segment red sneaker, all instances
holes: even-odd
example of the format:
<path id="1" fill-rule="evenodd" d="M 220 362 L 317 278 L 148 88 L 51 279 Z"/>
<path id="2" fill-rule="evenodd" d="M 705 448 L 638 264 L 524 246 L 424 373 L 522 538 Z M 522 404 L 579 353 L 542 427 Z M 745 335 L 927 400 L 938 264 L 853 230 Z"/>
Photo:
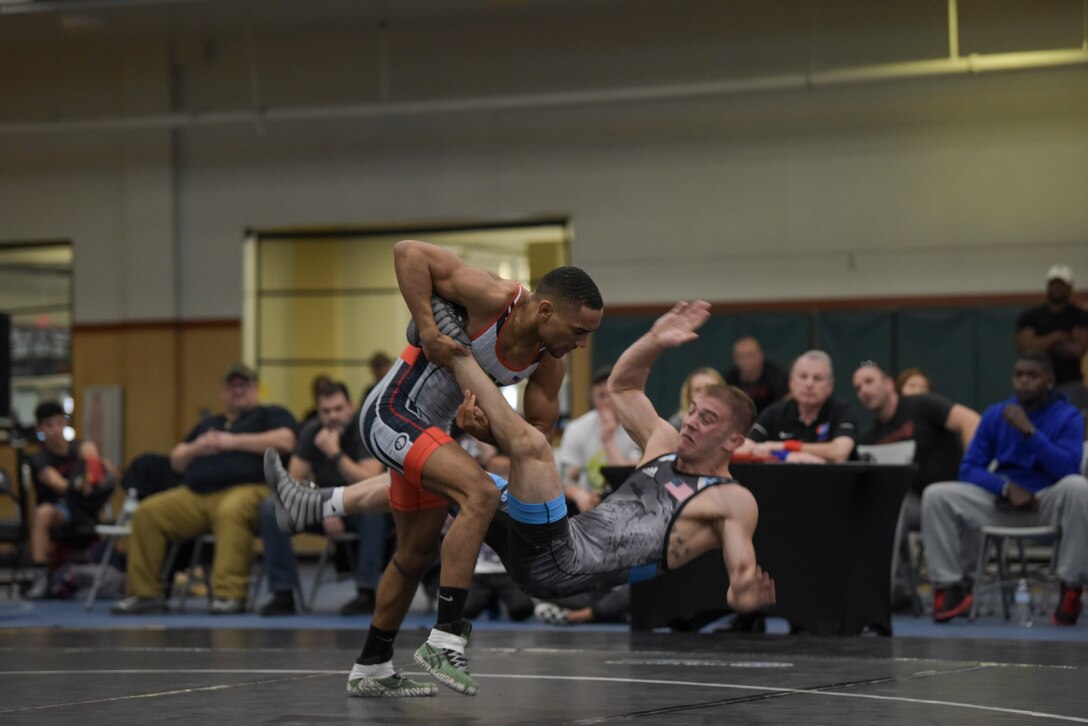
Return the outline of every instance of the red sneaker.
<path id="1" fill-rule="evenodd" d="M 934 606 L 933 617 L 934 621 L 940 623 L 947 622 L 956 617 L 968 615 L 972 606 L 973 598 L 971 592 L 958 583 L 947 588 L 939 588 L 934 590 Z"/>
<path id="2" fill-rule="evenodd" d="M 1081 586 L 1071 587 L 1062 582 L 1060 586 L 1060 600 L 1051 618 L 1053 624 L 1061 626 L 1071 626 L 1075 625 L 1082 609 L 1081 592 Z"/>

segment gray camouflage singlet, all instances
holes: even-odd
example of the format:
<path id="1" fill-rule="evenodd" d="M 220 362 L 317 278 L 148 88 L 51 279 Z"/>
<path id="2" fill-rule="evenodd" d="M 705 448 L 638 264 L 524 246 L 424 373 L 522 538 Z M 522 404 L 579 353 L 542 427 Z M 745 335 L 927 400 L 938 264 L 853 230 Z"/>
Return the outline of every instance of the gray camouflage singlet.
<path id="1" fill-rule="evenodd" d="M 674 468 L 676 454 L 668 454 L 649 462 L 635 470 L 622 485 L 596 508 L 570 518 L 564 531 L 548 544 L 535 544 L 517 532 L 550 525 L 526 525 L 512 522 L 506 568 L 524 589 L 535 597 L 559 597 L 626 582 L 630 569 L 656 564 L 660 570 L 664 562 L 668 535 L 674 521 L 688 501 L 695 495 L 710 486 L 733 483 L 733 479 L 679 473 Z"/>

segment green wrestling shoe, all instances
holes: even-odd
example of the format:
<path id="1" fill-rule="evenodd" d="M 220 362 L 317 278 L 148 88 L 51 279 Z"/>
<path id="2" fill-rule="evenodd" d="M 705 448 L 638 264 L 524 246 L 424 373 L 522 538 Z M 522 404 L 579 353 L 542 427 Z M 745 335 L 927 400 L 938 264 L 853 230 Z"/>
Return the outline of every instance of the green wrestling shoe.
<path id="1" fill-rule="evenodd" d="M 389 698 L 432 697 L 437 694 L 437 688 L 434 684 L 415 681 L 404 677 L 393 671 L 391 663 L 381 664 L 388 667 L 381 670 L 391 672 L 391 675 L 383 676 L 367 674 L 368 667 L 360 666 L 356 664 L 349 676 L 347 683 L 347 693 L 351 696 L 369 698 Z M 372 672 L 374 667 L 369 667 Z"/>
<path id="2" fill-rule="evenodd" d="M 415 661 L 445 686 L 465 695 L 477 695 L 479 687 L 468 671 L 468 662 L 464 652 L 471 629 L 471 624 L 466 622 L 461 636 L 436 629 L 432 630 L 429 638 L 414 654 Z"/>

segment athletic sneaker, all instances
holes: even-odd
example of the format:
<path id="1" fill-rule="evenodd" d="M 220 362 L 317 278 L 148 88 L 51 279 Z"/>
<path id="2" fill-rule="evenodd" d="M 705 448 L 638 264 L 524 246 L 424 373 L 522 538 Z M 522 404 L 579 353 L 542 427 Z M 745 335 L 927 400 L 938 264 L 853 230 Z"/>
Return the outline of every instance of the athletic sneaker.
<path id="1" fill-rule="evenodd" d="M 466 346 L 471 345 L 471 340 L 464 329 L 467 323 L 467 312 L 464 308 L 437 295 L 432 295 L 432 310 L 439 332 Z M 414 320 L 410 320 L 406 332 L 407 339 L 410 345 L 421 347 L 421 341 L 418 330 Z"/>
<path id="2" fill-rule="evenodd" d="M 153 598 L 133 596 L 129 596 L 115 603 L 111 608 L 111 613 L 117 615 L 130 615 L 139 614 L 162 613 L 167 612 L 166 601 L 162 598 Z"/>
<path id="3" fill-rule="evenodd" d="M 1082 609 L 1081 592 L 1081 586 L 1071 587 L 1062 581 L 1060 585 L 1060 600 L 1052 616 L 1052 623 L 1061 626 L 1075 626 Z"/>
<path id="4" fill-rule="evenodd" d="M 295 482 L 283 467 L 281 459 L 275 449 L 267 448 L 264 455 L 264 474 L 274 499 L 277 525 L 284 534 L 294 534 L 322 521 L 322 503 L 332 496 L 332 489 L 316 487 L 312 482 Z"/>
<path id="5" fill-rule="evenodd" d="M 355 665 L 347 680 L 347 693 L 351 696 L 359 697 L 382 698 L 431 697 L 438 693 L 435 684 L 419 682 L 403 677 L 394 671 L 391 662 L 379 665 L 378 672 L 387 672 L 391 675 L 381 676 L 374 672 L 375 667 Z"/>
<path id="6" fill-rule="evenodd" d="M 554 625 L 566 625 L 568 621 L 570 610 L 550 602 L 539 602 L 534 609 L 534 614 L 536 618 L 542 622 Z"/>
<path id="7" fill-rule="evenodd" d="M 941 623 L 949 621 L 956 617 L 969 615 L 973 602 L 973 597 L 969 589 L 959 582 L 947 588 L 935 588 L 934 593 L 933 618 L 935 622 Z"/>
<path id="8" fill-rule="evenodd" d="M 415 661 L 444 685 L 465 695 L 476 695 L 479 689 L 477 684 L 468 671 L 468 663 L 464 651 L 471 629 L 471 623 L 466 622 L 461 636 L 436 629 L 432 629 L 430 637 L 414 654 Z"/>

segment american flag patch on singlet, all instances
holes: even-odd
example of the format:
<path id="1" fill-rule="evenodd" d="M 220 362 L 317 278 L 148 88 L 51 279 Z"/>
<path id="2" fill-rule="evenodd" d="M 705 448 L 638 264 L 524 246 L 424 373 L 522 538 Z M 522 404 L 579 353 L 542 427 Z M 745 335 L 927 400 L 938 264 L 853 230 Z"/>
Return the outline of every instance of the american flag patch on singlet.
<path id="1" fill-rule="evenodd" d="M 695 493 L 694 489 L 687 483 L 678 479 L 666 483 L 664 487 L 667 492 L 675 499 L 679 502 L 683 502 Z"/>

